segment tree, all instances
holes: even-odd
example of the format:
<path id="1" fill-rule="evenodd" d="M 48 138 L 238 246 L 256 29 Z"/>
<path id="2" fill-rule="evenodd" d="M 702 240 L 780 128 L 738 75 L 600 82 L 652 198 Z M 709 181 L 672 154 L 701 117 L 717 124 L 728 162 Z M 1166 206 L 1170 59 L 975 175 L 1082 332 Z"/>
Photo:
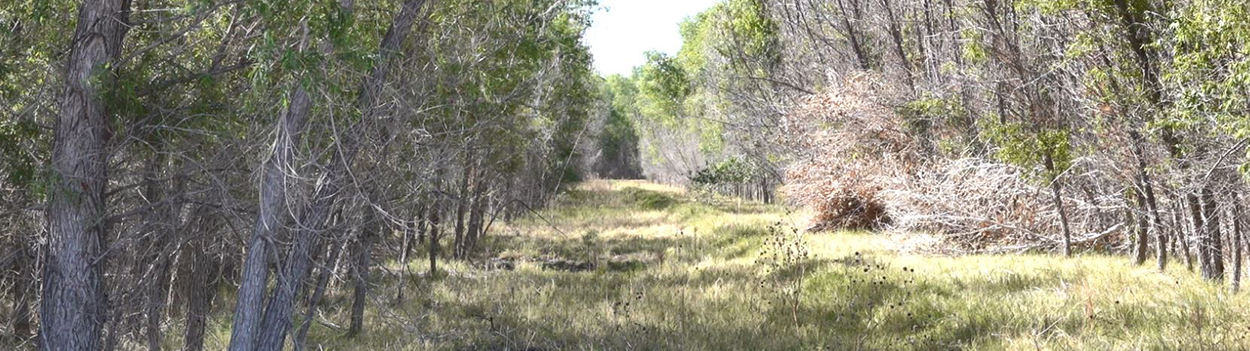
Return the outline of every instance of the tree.
<path id="1" fill-rule="evenodd" d="M 97 262 L 103 251 L 105 231 L 105 189 L 108 178 L 108 159 L 106 148 L 111 126 L 104 96 L 116 61 L 122 52 L 123 39 L 126 33 L 129 2 L 121 0 L 83 1 L 79 8 L 77 24 L 66 67 L 66 86 L 59 98 L 59 110 L 54 131 L 51 164 L 52 174 L 47 211 L 49 239 L 47 258 L 42 275 L 43 279 L 40 312 L 40 349 L 45 350 L 98 350 L 101 346 L 101 330 L 105 307 L 102 268 Z"/>

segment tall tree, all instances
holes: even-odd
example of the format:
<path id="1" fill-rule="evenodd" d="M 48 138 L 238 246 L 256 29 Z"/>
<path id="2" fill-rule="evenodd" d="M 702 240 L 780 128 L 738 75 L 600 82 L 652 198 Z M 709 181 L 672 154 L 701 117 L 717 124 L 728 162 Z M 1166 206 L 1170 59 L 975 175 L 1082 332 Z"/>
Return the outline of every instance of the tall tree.
<path id="1" fill-rule="evenodd" d="M 283 223 L 284 218 L 288 174 L 293 167 L 294 149 L 302 135 L 312 101 L 304 87 L 296 87 L 292 93 L 285 113 L 280 120 L 276 138 L 273 144 L 272 153 L 264 163 L 257 218 L 248 246 L 238 293 L 229 351 L 252 351 L 261 324 L 263 300 L 265 295 L 265 288 L 268 284 L 270 251 L 275 233 Z"/>
<path id="2" fill-rule="evenodd" d="M 105 307 L 102 269 L 103 241 L 106 229 L 105 210 L 105 189 L 108 183 L 108 158 L 107 143 L 112 131 L 107 106 L 103 98 L 118 58 L 123 50 L 122 45 L 128 26 L 129 0 L 86 0 L 81 3 L 68 58 L 65 77 L 66 86 L 59 99 L 51 161 L 52 179 L 46 213 L 49 235 L 46 260 L 44 264 L 40 313 L 40 349 L 48 351 L 73 350 L 99 350 Z"/>
<path id="3" fill-rule="evenodd" d="M 373 69 L 362 84 L 356 103 L 363 119 L 349 128 L 336 146 L 334 157 L 330 165 L 330 170 L 314 193 L 313 198 L 303 209 L 299 227 L 295 234 L 295 243 L 288 255 L 277 287 L 269 299 L 264 318 L 264 326 L 254 350 L 263 351 L 281 350 L 291 326 L 291 320 L 296 293 L 310 269 L 316 238 L 324 229 L 333 205 L 349 180 L 352 165 L 361 146 L 367 126 L 371 126 L 378 113 L 379 95 L 392 67 L 390 61 L 400 53 L 400 48 L 421 10 L 424 0 L 407 0 L 403 4 L 382 40 Z"/>

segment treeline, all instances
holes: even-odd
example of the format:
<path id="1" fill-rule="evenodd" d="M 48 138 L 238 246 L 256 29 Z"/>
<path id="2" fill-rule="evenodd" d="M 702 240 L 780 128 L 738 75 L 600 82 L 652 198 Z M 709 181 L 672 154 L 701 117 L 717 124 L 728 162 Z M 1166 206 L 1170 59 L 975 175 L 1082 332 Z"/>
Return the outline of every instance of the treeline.
<path id="1" fill-rule="evenodd" d="M 1084 250 L 1126 252 L 1140 265 L 1153 258 L 1160 270 L 1176 258 L 1209 279 L 1239 281 L 1243 249 L 1246 144 L 1250 33 L 1250 4 L 1236 1 L 1178 0 L 728 0 L 683 23 L 684 47 L 674 56 L 655 54 L 617 90 L 635 92 L 631 105 L 639 119 L 645 172 L 650 176 L 694 183 L 771 184 L 782 178 L 784 198 L 816 209 L 819 227 L 912 230 L 939 233 L 953 249 L 996 252 L 1053 249 L 1068 255 Z"/>
<path id="2" fill-rule="evenodd" d="M 582 38 L 593 4 L 586 1 L 382 0 L 378 1 L 198 0 L 16 0 L 0 6 L 0 268 L 4 346 L 48 350 L 159 350 L 176 342 L 182 350 L 203 350 L 211 319 L 224 316 L 231 322 L 230 351 L 282 350 L 288 342 L 301 350 L 314 316 L 333 291 L 350 292 L 350 319 L 342 321 L 349 337 L 366 331 L 364 309 L 380 296 L 402 301 L 405 291 L 375 292 L 380 262 L 401 261 L 405 276 L 418 254 L 428 257 L 429 274 L 437 274 L 440 260 L 473 258 L 493 223 L 543 206 L 562 188 L 589 175 L 636 176 L 627 121 L 611 114 Z"/>
<path id="3" fill-rule="evenodd" d="M 724 1 L 680 24 L 683 46 L 675 55 L 653 52 L 647 53 L 647 62 L 627 77 L 618 75 L 606 77 L 606 91 L 613 97 L 611 108 L 634 121 L 643 175 L 652 180 L 688 185 L 695 189 L 772 201 L 774 191 L 782 181 L 782 170 L 786 162 L 777 146 L 788 135 L 777 127 L 797 94 L 810 93 L 809 89 L 794 85 L 779 77 L 782 48 L 776 27 L 763 3 L 748 1 Z"/>

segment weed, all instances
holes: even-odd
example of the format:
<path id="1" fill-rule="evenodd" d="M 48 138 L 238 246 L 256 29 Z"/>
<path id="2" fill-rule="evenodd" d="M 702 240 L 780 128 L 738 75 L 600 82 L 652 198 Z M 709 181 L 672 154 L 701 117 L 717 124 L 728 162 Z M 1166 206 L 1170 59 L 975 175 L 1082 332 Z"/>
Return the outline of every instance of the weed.
<path id="1" fill-rule="evenodd" d="M 789 309 L 794 323 L 796 327 L 800 325 L 798 311 L 802 302 L 802 294 L 803 282 L 807 275 L 806 271 L 809 259 L 809 251 L 803 232 L 793 225 L 783 227 L 783 223 L 779 221 L 767 227 L 768 235 L 765 239 L 763 247 L 756 262 L 764 267 L 764 277 L 760 284 L 775 293 L 781 304 Z"/>

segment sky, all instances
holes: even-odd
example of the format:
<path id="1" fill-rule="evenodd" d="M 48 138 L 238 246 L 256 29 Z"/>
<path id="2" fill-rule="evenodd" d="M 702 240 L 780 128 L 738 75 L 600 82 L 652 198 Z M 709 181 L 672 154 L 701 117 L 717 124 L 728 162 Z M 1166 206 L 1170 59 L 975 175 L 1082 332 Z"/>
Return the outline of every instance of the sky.
<path id="1" fill-rule="evenodd" d="M 634 67 L 645 63 L 645 52 L 653 50 L 674 54 L 680 49 L 681 43 L 679 24 L 684 18 L 694 15 L 712 6 L 719 0 L 602 0 L 598 11 L 592 15 L 592 26 L 588 29 L 585 38 L 593 56 L 595 69 L 602 75 L 618 74 L 629 75 Z"/>

